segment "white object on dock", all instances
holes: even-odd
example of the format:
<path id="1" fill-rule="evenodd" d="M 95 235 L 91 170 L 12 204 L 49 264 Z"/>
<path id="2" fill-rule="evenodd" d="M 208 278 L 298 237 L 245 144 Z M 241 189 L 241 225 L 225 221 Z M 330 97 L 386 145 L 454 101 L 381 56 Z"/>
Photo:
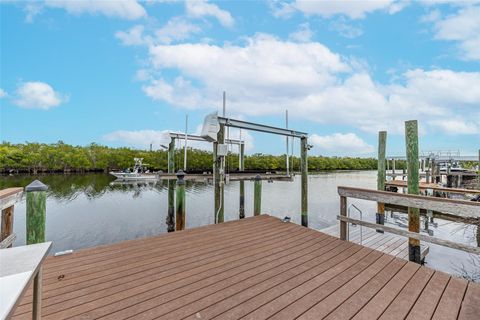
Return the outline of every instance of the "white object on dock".
<path id="1" fill-rule="evenodd" d="M 55 257 L 65 255 L 72 254 L 73 252 L 73 250 L 71 249 L 67 250 L 61 251 L 55 253 L 54 255 Z"/>
<path id="2" fill-rule="evenodd" d="M 41 312 L 41 266 L 51 247 L 52 242 L 42 243 L 5 249 L 0 250 L 0 319 L 9 319 L 13 314 L 17 305 L 23 296 L 31 281 L 34 280 L 33 307 L 33 319 L 39 319 Z"/>

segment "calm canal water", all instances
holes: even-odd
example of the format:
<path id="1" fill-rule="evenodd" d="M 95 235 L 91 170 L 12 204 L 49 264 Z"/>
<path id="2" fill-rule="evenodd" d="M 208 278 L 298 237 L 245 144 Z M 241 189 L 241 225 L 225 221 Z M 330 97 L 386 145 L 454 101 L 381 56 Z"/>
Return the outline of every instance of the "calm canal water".
<path id="1" fill-rule="evenodd" d="M 37 178 L 49 186 L 47 197 L 47 211 L 46 238 L 54 242 L 52 253 L 70 249 L 77 249 L 166 233 L 167 196 L 168 190 L 166 181 L 148 183 L 116 184 L 111 176 L 104 174 L 87 174 L 85 175 L 4 176 L 0 177 L 0 188 L 19 186 L 24 187 Z M 309 176 L 309 226 L 317 230 L 339 224 L 336 219 L 339 209 L 339 199 L 336 186 L 352 186 L 376 189 L 376 171 L 351 171 L 315 174 Z M 289 215 L 294 223 L 300 224 L 300 177 L 296 177 L 293 182 L 263 182 L 262 199 L 262 212 L 281 218 Z M 186 227 L 191 228 L 214 223 L 213 188 L 211 184 L 188 182 L 186 190 Z M 480 273 L 479 265 L 475 265 L 475 257 L 462 252 L 430 244 L 430 252 L 427 258 L 427 265 L 450 273 L 459 274 L 462 268 L 469 274 Z M 460 242 L 475 245 L 475 228 L 436 219 L 437 225 L 430 226 L 435 236 Z M 230 182 L 225 189 L 225 220 L 238 220 L 239 192 L 239 182 Z M 16 245 L 25 245 L 25 196 L 15 207 L 14 231 L 17 235 Z M 375 203 L 361 200 L 353 201 L 363 212 L 363 219 L 374 221 Z M 253 182 L 245 182 L 246 216 L 251 216 L 253 211 Z M 393 218 L 387 215 L 387 223 L 398 226 L 407 226 L 406 215 L 395 214 Z"/>

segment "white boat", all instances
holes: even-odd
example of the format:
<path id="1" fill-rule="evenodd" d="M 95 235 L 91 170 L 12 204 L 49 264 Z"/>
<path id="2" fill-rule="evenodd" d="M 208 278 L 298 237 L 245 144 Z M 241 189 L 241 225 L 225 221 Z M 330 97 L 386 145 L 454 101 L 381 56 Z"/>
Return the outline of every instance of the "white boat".
<path id="1" fill-rule="evenodd" d="M 155 173 L 150 173 L 147 169 L 145 172 L 142 164 L 143 158 L 134 158 L 135 164 L 133 170 L 127 169 L 123 171 L 114 171 L 108 172 L 117 178 L 117 180 L 124 181 L 154 180 L 158 179 L 158 175 Z"/>

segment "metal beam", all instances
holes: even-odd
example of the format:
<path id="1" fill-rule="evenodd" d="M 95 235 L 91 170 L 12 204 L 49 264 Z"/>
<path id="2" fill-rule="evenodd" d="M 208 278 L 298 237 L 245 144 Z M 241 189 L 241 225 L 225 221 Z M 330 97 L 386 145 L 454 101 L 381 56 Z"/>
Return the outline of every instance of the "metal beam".
<path id="1" fill-rule="evenodd" d="M 223 124 L 228 127 L 232 127 L 268 133 L 286 136 L 289 136 L 297 138 L 307 137 L 308 134 L 304 132 L 299 132 L 299 131 L 282 128 L 265 125 L 244 121 L 228 118 L 222 117 L 218 117 L 219 124 Z"/>
<path id="2" fill-rule="evenodd" d="M 201 136 L 189 134 L 187 136 L 187 140 L 191 141 L 210 142 Z M 225 143 L 229 144 L 238 145 L 244 144 L 244 141 L 235 139 L 225 139 Z M 185 139 L 185 134 L 181 133 L 169 133 L 170 137 L 176 139 Z"/>

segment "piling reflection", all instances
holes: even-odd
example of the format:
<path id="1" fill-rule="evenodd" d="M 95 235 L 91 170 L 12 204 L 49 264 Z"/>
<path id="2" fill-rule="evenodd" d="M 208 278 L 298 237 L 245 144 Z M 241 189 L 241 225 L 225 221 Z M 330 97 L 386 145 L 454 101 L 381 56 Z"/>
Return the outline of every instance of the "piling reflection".
<path id="1" fill-rule="evenodd" d="M 26 186 L 37 178 L 49 186 L 47 194 L 46 239 L 54 241 L 52 252 L 89 247 L 117 242 L 129 239 L 148 237 L 175 230 L 175 201 L 171 202 L 173 210 L 169 211 L 169 184 L 173 187 L 173 199 L 175 199 L 175 180 L 165 181 L 123 183 L 115 182 L 115 178 L 105 174 L 66 175 L 60 174 L 34 176 L 30 175 L 0 176 L 0 188 Z M 337 186 L 342 185 L 374 189 L 376 185 L 376 172 L 332 172 L 309 176 L 309 182 L 312 191 L 309 200 L 310 209 L 309 222 L 311 228 L 319 230 L 338 224 L 336 217 L 338 213 L 338 199 Z M 301 180 L 297 178 L 290 182 L 264 183 L 262 189 L 261 213 L 266 213 L 282 218 L 289 215 L 293 223 L 301 224 L 301 216 L 299 211 L 301 207 Z M 184 229 L 214 224 L 214 189 L 211 183 L 185 180 L 185 208 Z M 234 181 L 225 185 L 225 221 L 238 220 L 240 213 L 240 195 L 244 195 L 244 216 L 251 217 L 254 211 L 254 181 L 239 182 Z M 466 244 L 476 245 L 477 227 L 470 225 L 467 229 L 465 224 L 435 218 L 434 222 L 428 221 L 428 227 L 422 222 L 422 232 L 434 232 L 435 236 Z M 459 274 L 461 267 L 469 272 L 479 267 L 466 255 L 462 255 L 455 251 L 436 246 L 431 246 L 427 264 L 432 267 Z M 14 245 L 22 245 L 26 243 L 25 226 L 25 196 L 15 207 L 14 231 L 17 235 L 17 240 Z M 375 221 L 376 204 L 359 200 L 353 202 L 363 210 L 365 220 Z M 407 215 L 399 211 L 392 215 L 388 211 L 387 222 L 396 227 L 407 228 Z"/>

